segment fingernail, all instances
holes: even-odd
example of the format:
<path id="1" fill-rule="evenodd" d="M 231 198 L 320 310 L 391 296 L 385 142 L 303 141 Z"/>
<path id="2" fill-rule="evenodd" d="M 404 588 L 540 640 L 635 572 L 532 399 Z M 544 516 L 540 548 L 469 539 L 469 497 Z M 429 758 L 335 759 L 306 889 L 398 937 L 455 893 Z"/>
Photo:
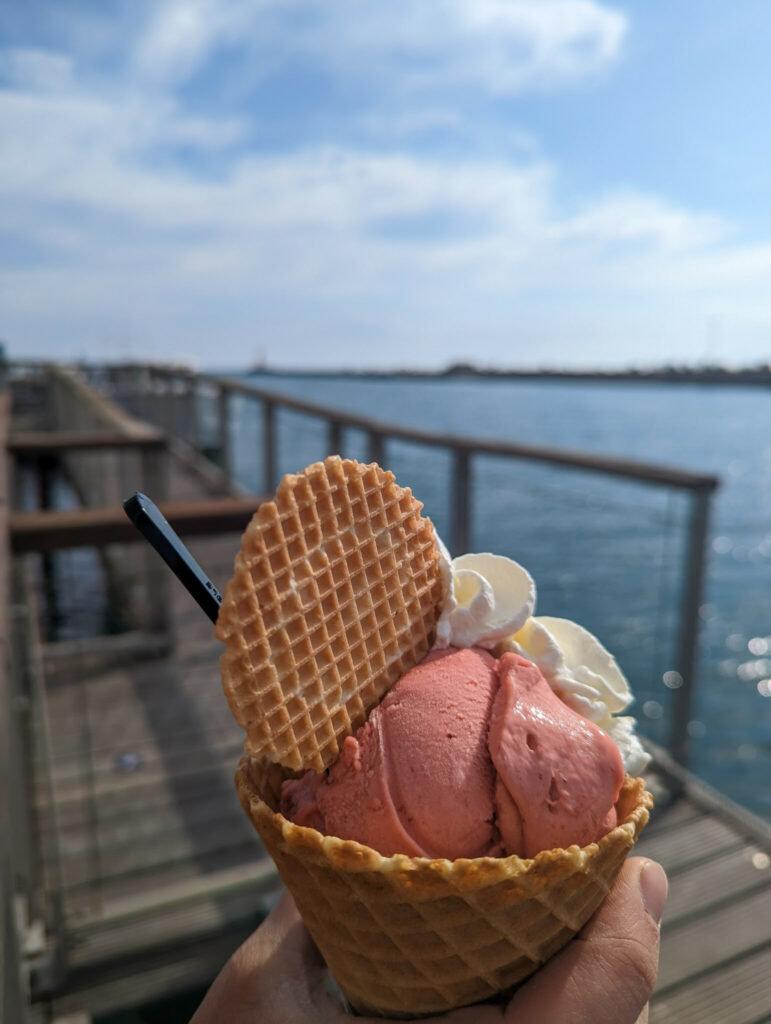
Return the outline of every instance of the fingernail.
<path id="1" fill-rule="evenodd" d="M 657 925 L 660 923 L 668 892 L 668 882 L 667 877 L 662 867 L 654 861 L 647 861 L 640 873 L 639 881 L 643 903 L 648 914 Z"/>

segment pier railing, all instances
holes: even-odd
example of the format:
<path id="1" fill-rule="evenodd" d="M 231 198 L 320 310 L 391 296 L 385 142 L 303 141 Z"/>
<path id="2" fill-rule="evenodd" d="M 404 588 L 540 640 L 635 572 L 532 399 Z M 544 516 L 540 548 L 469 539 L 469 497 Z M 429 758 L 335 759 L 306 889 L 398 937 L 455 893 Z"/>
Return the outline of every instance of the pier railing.
<path id="1" fill-rule="evenodd" d="M 130 488 L 140 486 L 164 500 L 167 486 L 167 441 L 163 432 L 128 415 L 67 369 L 56 365 L 28 370 L 23 385 L 40 390 L 38 409 L 31 428 L 8 436 L 6 448 L 11 458 L 14 492 L 10 527 L 12 548 L 15 553 L 34 552 L 40 556 L 40 589 L 44 614 L 46 639 L 61 639 L 59 626 L 66 606 L 77 598 L 68 591 L 53 555 L 54 551 L 87 545 L 101 564 L 101 577 L 107 590 L 105 633 L 132 631 L 160 639 L 165 635 L 169 579 L 150 551 L 138 553 L 113 536 L 111 544 L 99 543 L 104 510 L 113 509 L 113 518 L 119 517 L 121 500 Z"/>
<path id="2" fill-rule="evenodd" d="M 169 652 L 176 641 L 170 610 L 173 578 L 125 516 L 120 503 L 137 488 L 152 494 L 183 535 L 242 530 L 258 503 L 255 497 L 232 496 L 219 473 L 212 471 L 206 487 L 193 489 L 194 499 L 168 502 L 172 439 L 164 432 L 118 407 L 70 367 L 16 364 L 9 369 L 10 388 L 0 387 L 0 532 L 3 563 L 0 617 L 4 649 L 0 685 L 0 1018 L 22 1024 L 29 996 L 54 991 L 71 970 L 72 928 L 85 928 L 82 904 L 96 907 L 94 918 L 102 923 L 108 915 L 101 902 L 102 865 L 98 824 L 113 794 L 100 794 L 99 787 L 115 770 L 104 751 L 110 739 L 90 734 L 89 681 Z M 191 899 L 206 886 L 186 883 L 144 899 L 154 909 Z M 132 920 L 139 912 L 137 900 L 109 904 L 110 921 Z M 217 772 L 201 763 L 197 774 L 210 789 L 218 782 Z M 120 818 L 108 809 L 111 841 L 119 847 Z M 78 618 L 78 604 L 97 609 L 93 622 L 83 624 Z M 52 718 L 51 705 L 61 709 L 63 692 L 69 713 L 64 721 Z M 244 885 L 240 875 L 221 884 Z M 192 711 L 179 726 L 195 724 Z M 211 753 L 200 744 L 199 762 Z"/>
<path id="3" fill-rule="evenodd" d="M 492 461 L 557 467 L 585 474 L 644 484 L 684 495 L 688 505 L 681 559 L 676 637 L 677 649 L 670 665 L 677 679 L 670 706 L 667 749 L 682 764 L 688 761 L 689 723 L 693 716 L 697 650 L 711 500 L 719 480 L 711 475 L 604 455 L 416 429 L 342 411 L 255 386 L 243 380 L 193 373 L 187 369 L 145 364 L 125 364 L 68 369 L 44 367 L 50 393 L 52 429 L 9 439 L 9 449 L 17 461 L 34 467 L 40 513 L 11 516 L 11 542 L 14 550 L 43 552 L 43 583 L 52 603 L 58 598 L 47 568 L 46 551 L 91 541 L 108 564 L 107 577 L 116 608 L 126 603 L 126 594 L 143 595 L 123 617 L 163 635 L 167 606 L 168 573 L 149 549 L 137 557 L 135 545 L 113 554 L 108 544 L 137 539 L 120 509 L 121 500 L 139 486 L 161 503 L 166 496 L 167 447 L 174 445 L 177 453 L 218 466 L 222 493 L 230 495 L 230 505 L 179 505 L 174 521 L 181 533 L 192 527 L 209 534 L 227 523 L 246 521 L 256 493 L 270 494 L 278 483 L 281 445 L 280 413 L 290 412 L 315 421 L 324 436 L 324 453 L 343 452 L 352 431 L 365 439 L 365 457 L 388 466 L 393 444 L 435 450 L 449 460 L 449 494 L 446 536 L 453 553 L 468 551 L 474 528 L 474 495 L 479 476 Z M 61 459 L 74 490 L 88 498 L 89 509 L 57 513 L 54 523 L 45 509 L 49 498 L 52 460 Z M 250 407 L 260 426 L 252 440 L 252 464 L 261 466 L 261 477 L 246 490 L 237 473 L 237 433 L 242 429 L 236 407 Z"/>
<path id="4" fill-rule="evenodd" d="M 22 967 L 22 946 L 30 909 L 36 895 L 29 868 L 31 843 L 28 796 L 25 790 L 27 765 L 23 756 L 21 731 L 26 724 L 26 717 L 19 706 L 19 695 L 11 665 L 10 624 L 10 551 L 9 538 L 8 463 L 6 448 L 10 416 L 10 394 L 0 381 L 0 621 L 2 625 L 0 666 L 0 1020 L 26 1020 L 26 988 Z"/>
<path id="5" fill-rule="evenodd" d="M 261 489 L 272 493 L 279 479 L 279 410 L 286 410 L 317 420 L 326 434 L 326 452 L 343 452 L 346 431 L 355 431 L 365 436 L 367 457 L 388 467 L 390 444 L 400 442 L 448 453 L 451 460 L 448 541 L 454 554 L 469 550 L 473 527 L 474 474 L 483 459 L 526 462 L 641 483 L 683 493 L 689 503 L 679 593 L 678 647 L 673 666 L 678 678 L 670 719 L 668 750 L 682 764 L 688 763 L 689 723 L 692 719 L 699 629 L 699 610 L 702 600 L 711 500 L 719 482 L 716 476 L 604 455 L 415 429 L 349 413 L 255 386 L 243 380 L 194 373 L 186 369 L 147 365 L 122 365 L 86 368 L 84 372 L 122 407 L 215 460 L 230 481 L 235 477 L 236 404 L 255 406 L 259 414 L 261 442 L 255 461 L 262 465 Z"/>

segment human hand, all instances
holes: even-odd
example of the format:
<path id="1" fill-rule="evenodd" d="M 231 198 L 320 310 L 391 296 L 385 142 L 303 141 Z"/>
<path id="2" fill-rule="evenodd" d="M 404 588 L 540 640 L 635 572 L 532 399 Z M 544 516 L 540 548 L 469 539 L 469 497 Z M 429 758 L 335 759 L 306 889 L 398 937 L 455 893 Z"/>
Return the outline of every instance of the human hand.
<path id="1" fill-rule="evenodd" d="M 614 1024 L 647 1024 L 647 1003 L 656 981 L 659 947 L 658 925 L 667 895 L 666 877 L 659 864 L 641 857 L 626 861 L 609 896 L 577 937 L 518 988 L 507 1006 L 476 1005 L 422 1021 L 426 1024 L 591 1024 L 598 1021 Z M 234 954 L 214 982 L 190 1024 L 334 1024 L 350 1024 L 354 1019 L 362 1024 L 388 1024 L 381 1018 L 352 1018 L 326 989 L 327 969 L 288 893 L 284 893 L 271 914 Z"/>

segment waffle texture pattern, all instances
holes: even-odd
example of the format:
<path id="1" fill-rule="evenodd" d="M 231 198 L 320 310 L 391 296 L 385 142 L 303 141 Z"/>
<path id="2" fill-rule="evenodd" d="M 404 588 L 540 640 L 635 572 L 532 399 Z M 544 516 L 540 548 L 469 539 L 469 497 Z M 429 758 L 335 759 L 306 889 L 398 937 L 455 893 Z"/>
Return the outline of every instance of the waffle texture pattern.
<path id="1" fill-rule="evenodd" d="M 214 635 L 226 644 L 221 660 L 222 685 L 236 719 L 246 729 L 245 752 L 295 769 L 312 768 L 322 770 L 336 761 L 344 738 L 356 732 L 395 681 L 424 657 L 433 641 L 442 593 L 438 551 L 432 523 L 420 515 L 422 504 L 376 464 L 366 465 L 332 456 L 282 480 L 274 499 L 260 506 L 244 534 L 233 577 L 225 591 Z"/>
<path id="2" fill-rule="evenodd" d="M 507 991 L 527 977 L 577 933 L 606 896 L 648 816 L 652 800 L 641 779 L 626 779 L 617 806 L 619 825 L 599 841 L 588 846 L 544 851 L 531 860 L 512 857 L 448 861 L 395 855 L 387 858 L 359 843 L 341 840 L 289 822 L 276 809 L 282 775 L 277 766 L 243 757 L 235 776 L 239 797 L 293 897 L 310 932 L 351 1006 L 359 1013 L 399 1017 L 427 1015 L 478 1002 Z"/>

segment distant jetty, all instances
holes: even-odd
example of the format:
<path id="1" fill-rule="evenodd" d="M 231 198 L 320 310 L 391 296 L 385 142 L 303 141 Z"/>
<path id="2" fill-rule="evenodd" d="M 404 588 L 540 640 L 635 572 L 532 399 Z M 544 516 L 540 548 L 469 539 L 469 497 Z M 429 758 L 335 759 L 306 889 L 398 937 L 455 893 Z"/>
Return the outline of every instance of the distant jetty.
<path id="1" fill-rule="evenodd" d="M 544 380 L 567 381 L 663 383 L 715 385 L 747 385 L 771 387 L 771 364 L 740 368 L 731 368 L 723 366 L 667 366 L 645 369 L 500 369 L 480 368 L 468 363 L 455 363 L 441 370 L 391 369 L 310 368 L 306 369 L 270 367 L 263 364 L 251 367 L 246 373 L 274 376 L 352 377 L 362 379 L 394 379 L 413 378 L 427 380 L 467 379 L 480 380 Z"/>

